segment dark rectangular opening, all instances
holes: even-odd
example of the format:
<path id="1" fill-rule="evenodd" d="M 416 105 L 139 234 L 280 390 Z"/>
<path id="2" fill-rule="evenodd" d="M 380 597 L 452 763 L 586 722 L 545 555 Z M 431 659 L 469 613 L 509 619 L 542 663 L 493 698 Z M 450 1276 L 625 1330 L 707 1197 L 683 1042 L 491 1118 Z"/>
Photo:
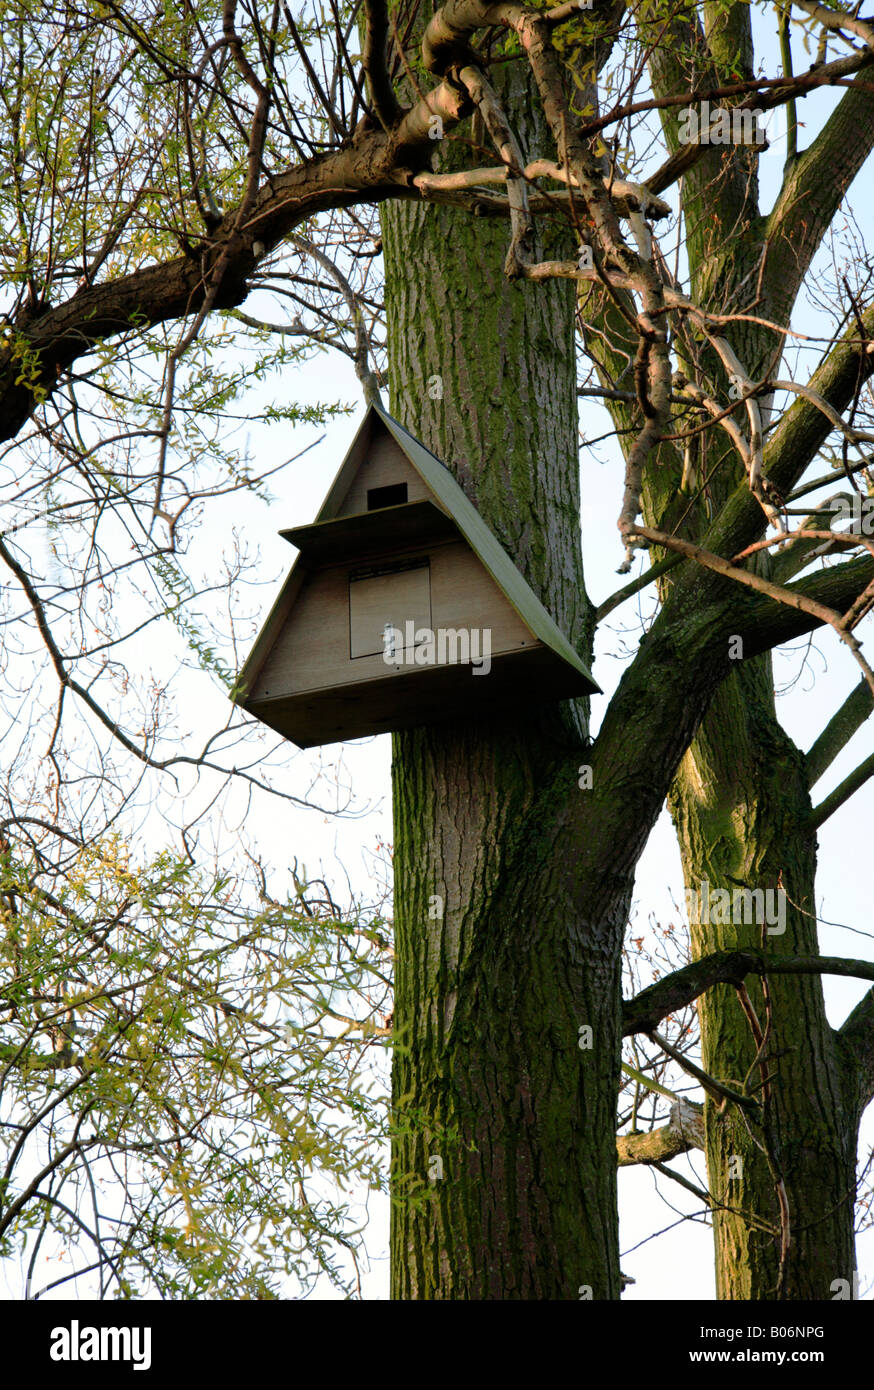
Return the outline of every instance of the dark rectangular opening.
<path id="1" fill-rule="evenodd" d="M 367 489 L 367 510 L 370 511 L 401 504 L 406 503 L 408 499 L 407 494 L 407 482 Z"/>
<path id="2" fill-rule="evenodd" d="M 411 558 L 406 558 L 401 560 L 363 566 L 351 570 L 349 574 L 350 583 L 356 581 L 397 574 L 420 568 L 430 568 L 430 556 L 418 556 Z"/>

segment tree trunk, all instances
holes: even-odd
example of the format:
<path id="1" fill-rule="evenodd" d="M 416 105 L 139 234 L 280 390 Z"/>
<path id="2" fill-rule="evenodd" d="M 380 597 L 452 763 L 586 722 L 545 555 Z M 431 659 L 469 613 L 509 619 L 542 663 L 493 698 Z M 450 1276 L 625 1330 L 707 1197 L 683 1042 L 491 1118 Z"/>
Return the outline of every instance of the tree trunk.
<path id="1" fill-rule="evenodd" d="M 618 1296 L 614 1124 L 619 1052 L 617 1017 L 620 952 L 636 851 L 626 842 L 611 865 L 593 847 L 604 838 L 594 807 L 577 793 L 577 765 L 586 762 L 584 712 L 569 704 L 541 706 L 518 718 L 434 726 L 394 737 L 397 976 L 392 1232 L 393 1294 L 400 1298 L 606 1298 Z M 580 556 L 571 298 L 562 286 L 511 287 L 502 275 L 508 229 L 441 209 L 390 204 L 383 213 L 392 409 L 453 471 L 571 640 L 586 653 L 590 635 Z M 707 1108 L 710 1183 L 716 1197 L 737 1210 L 716 1217 L 718 1291 L 726 1298 L 828 1298 L 832 1281 L 851 1274 L 854 1134 L 842 1093 L 837 1047 L 824 1015 L 819 982 L 783 980 L 772 987 L 771 1098 L 765 1110 L 770 1165 L 748 1137 L 742 1119 Z M 811 910 L 815 846 L 803 820 L 808 805 L 802 758 L 775 721 L 768 662 L 733 672 L 676 778 L 672 802 L 689 886 L 784 888 L 800 909 L 787 905 L 787 933 L 765 936 L 769 949 L 799 952 L 815 947 Z M 705 303 L 718 284 L 720 310 L 756 265 L 760 246 L 754 170 L 746 169 L 710 203 L 690 241 L 696 294 Z M 663 528 L 699 535 L 733 484 L 737 466 L 714 467 L 721 446 L 704 445 L 689 495 L 679 487 L 683 460 L 664 451 L 644 479 L 645 514 Z M 724 1080 L 743 1082 L 757 1052 L 735 994 L 721 987 L 700 1003 L 705 1066 Z M 761 926 L 695 930 L 695 953 L 761 939 Z M 517 92 L 508 110 L 529 159 L 541 153 L 525 92 Z M 755 374 L 766 372 L 772 339 L 746 327 L 737 346 Z M 743 231 L 728 262 L 717 253 L 726 208 Z M 688 180 L 691 211 L 716 172 L 704 161 Z M 779 1180 L 788 1205 L 790 1245 L 780 1274 Z M 645 814 L 628 810 L 627 842 L 646 833 Z M 591 853 L 571 854 L 589 828 Z M 764 1023 L 761 989 L 749 994 Z M 701 688 L 720 679 L 701 672 Z M 653 688 L 651 712 L 664 702 Z M 696 491 L 707 474 L 709 497 Z"/>
<path id="2" fill-rule="evenodd" d="M 712 1196 L 732 1210 L 716 1212 L 714 1222 L 717 1287 L 721 1299 L 828 1299 L 835 1278 L 851 1279 L 853 1266 L 856 1126 L 853 1105 L 844 1090 L 840 1046 L 825 1016 L 820 979 L 782 977 L 771 986 L 773 1026 L 768 1048 L 772 1098 L 768 1111 L 770 1164 L 735 1109 L 721 1115 L 711 1101 L 706 1107 L 708 1183 Z M 743 885 L 775 891 L 780 883 L 787 894 L 785 933 L 765 933 L 764 943 L 773 953 L 814 954 L 818 951 L 814 901 L 816 839 L 807 822 L 810 806 L 804 759 L 776 718 L 770 656 L 733 662 L 677 773 L 670 800 L 688 890 L 733 893 Z M 738 479 L 738 462 L 720 438 L 691 440 L 691 472 L 684 477 L 683 460 L 671 445 L 663 445 L 644 477 L 643 512 L 648 524 L 700 541 Z M 698 1000 L 705 1071 L 737 1087 L 746 1077 L 757 1053 L 750 1027 L 734 990 L 721 985 Z M 582 296 L 584 318 L 606 331 L 598 343 L 604 385 L 612 384 L 633 349 L 625 323 L 606 298 L 587 289 Z M 693 957 L 728 947 L 764 944 L 761 923 L 692 925 Z M 758 263 L 762 247 L 751 232 L 718 284 L 723 308 L 732 306 L 732 283 L 743 285 Z M 748 362 L 764 363 L 773 347 L 768 335 L 750 326 L 734 325 L 731 335 L 739 355 Z M 633 438 L 641 420 L 632 407 L 612 402 L 610 411 L 624 438 Z M 788 1205 L 789 1248 L 782 1277 L 780 1252 L 787 1222 L 777 1196 L 775 1163 Z M 759 987 L 749 990 L 759 1019 L 764 1024 L 763 994 Z M 699 274 L 699 301 L 708 305 L 708 291 Z M 764 304 L 762 317 L 777 318 L 777 308 Z M 671 591 L 672 574 L 660 585 L 663 598 Z M 700 500 L 705 478 L 709 508 Z M 713 380 L 725 380 L 714 361 Z"/>
<path id="3" fill-rule="evenodd" d="M 601 886 L 594 929 L 582 927 L 593 912 L 593 889 L 563 852 L 571 808 L 579 806 L 578 768 L 585 760 L 585 706 L 581 703 L 545 704 L 511 717 L 433 725 L 393 737 L 397 967 L 395 1015 L 392 1296 L 404 1299 L 603 1299 L 619 1297 L 615 1108 L 619 1074 L 620 947 L 631 881 Z M 568 286 L 530 287 L 509 284 L 502 273 L 509 230 L 444 208 L 390 203 L 383 211 L 392 410 L 448 465 L 572 642 L 586 652 L 591 628 L 581 563 L 573 292 Z M 537 141 L 521 120 L 516 126 L 534 158 Z"/>
<path id="4" fill-rule="evenodd" d="M 765 1131 L 772 1162 L 760 1151 L 736 1108 L 720 1113 L 711 1099 L 706 1106 L 707 1156 L 710 1192 L 730 1209 L 715 1212 L 717 1294 L 721 1299 L 829 1299 L 834 1279 L 853 1279 L 856 1130 L 852 1104 L 843 1089 L 841 1060 L 836 1038 L 825 1016 L 820 977 L 783 977 L 770 981 L 772 1025 L 765 1061 L 772 1099 L 765 1107 Z M 815 836 L 806 819 L 810 806 L 803 758 L 774 717 L 770 659 L 760 658 L 721 687 L 678 772 L 670 802 L 680 840 L 687 886 L 697 889 L 703 880 L 730 893 L 740 885 L 786 891 L 784 932 L 780 923 L 692 923 L 693 958 L 723 949 L 764 944 L 772 954 L 813 955 L 818 951 L 814 909 Z M 699 1001 L 703 1065 L 709 1073 L 736 1086 L 747 1076 L 757 1085 L 756 1044 L 735 990 L 718 985 Z M 788 1211 L 789 1250 L 780 1279 L 780 1240 L 746 1218 L 751 1213 L 780 1230 L 781 1218 L 774 1177 L 782 1175 Z M 748 993 L 763 1027 L 766 1005 L 758 982 Z"/>

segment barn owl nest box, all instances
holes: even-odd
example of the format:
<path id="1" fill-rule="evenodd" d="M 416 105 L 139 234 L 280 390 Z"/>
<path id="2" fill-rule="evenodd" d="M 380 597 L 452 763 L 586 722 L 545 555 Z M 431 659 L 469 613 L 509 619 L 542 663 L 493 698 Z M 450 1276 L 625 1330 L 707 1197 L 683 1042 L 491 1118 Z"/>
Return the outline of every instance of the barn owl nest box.
<path id="1" fill-rule="evenodd" d="M 565 699 L 599 690 L 590 673 L 446 467 L 387 413 L 375 405 L 370 407 L 314 524 L 280 532 L 300 553 L 238 679 L 233 698 L 247 711 L 302 748 L 521 705 Z"/>

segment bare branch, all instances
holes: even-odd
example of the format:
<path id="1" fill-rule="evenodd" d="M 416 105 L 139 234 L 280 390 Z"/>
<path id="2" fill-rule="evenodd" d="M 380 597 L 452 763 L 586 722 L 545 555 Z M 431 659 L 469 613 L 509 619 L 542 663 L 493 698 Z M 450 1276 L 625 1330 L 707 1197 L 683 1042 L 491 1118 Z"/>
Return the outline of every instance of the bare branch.
<path id="1" fill-rule="evenodd" d="M 400 119 L 401 111 L 389 74 L 387 62 L 387 49 L 389 28 L 387 0 L 363 0 L 365 19 L 365 29 L 362 56 L 362 64 L 366 77 L 372 105 L 377 117 L 387 131 Z"/>
<path id="2" fill-rule="evenodd" d="M 704 1149 L 704 1123 L 702 1107 L 681 1099 L 671 1106 L 669 1124 L 646 1132 L 620 1134 L 616 1138 L 618 1166 L 661 1163 L 687 1152 L 693 1148 Z"/>
<path id="3" fill-rule="evenodd" d="M 816 829 L 821 826 L 874 775 L 874 753 L 861 762 L 811 813 L 811 823 Z"/>
<path id="4" fill-rule="evenodd" d="M 874 49 L 874 28 L 867 20 L 856 17 L 844 10 L 832 10 L 814 0 L 791 0 L 822 26 L 832 32 L 842 34 L 846 31 L 862 39 L 869 48 Z"/>
<path id="5" fill-rule="evenodd" d="M 853 690 L 808 751 L 806 758 L 809 786 L 813 787 L 869 716 L 874 706 L 874 696 L 864 678 Z"/>
<path id="6" fill-rule="evenodd" d="M 874 990 L 870 990 L 846 1019 L 839 1031 L 839 1036 L 854 1066 L 855 1074 L 856 1109 L 858 1116 L 874 1098 Z"/>
<path id="7" fill-rule="evenodd" d="M 477 188 L 506 183 L 508 176 L 507 166 L 488 166 L 483 168 L 457 171 L 443 174 L 423 173 L 416 176 L 412 182 L 423 192 L 432 195 L 437 192 Z M 634 211 L 642 212 L 652 220 L 658 220 L 670 216 L 672 211 L 668 204 L 652 195 L 645 186 L 620 179 L 604 178 L 605 187 L 622 217 Z M 540 178 L 547 178 L 577 186 L 569 173 L 550 160 L 538 159 L 528 164 L 523 170 L 524 178 L 531 183 Z M 551 191 L 535 204 L 529 190 L 529 201 L 544 211 L 550 206 L 569 206 L 569 195 L 561 191 Z"/>
<path id="8" fill-rule="evenodd" d="M 624 1004 L 623 1015 L 623 1037 L 639 1033 L 651 1034 L 663 1018 L 691 1003 L 713 985 L 723 983 L 740 986 L 749 975 L 815 975 L 828 974 L 849 978 L 874 980 L 874 962 L 829 956 L 793 957 L 772 957 L 760 949 L 748 949 L 712 953 L 661 979 Z"/>
<path id="9" fill-rule="evenodd" d="M 505 117 L 498 96 L 478 67 L 467 66 L 459 70 L 459 77 L 479 112 L 505 168 L 511 224 L 511 240 L 505 263 L 505 274 L 511 279 L 517 279 L 532 259 L 534 229 L 529 208 L 523 155 L 517 139 Z"/>
<path id="10" fill-rule="evenodd" d="M 368 405 L 381 402 L 379 382 L 369 363 L 370 343 L 359 299 L 348 280 L 333 261 L 308 238 L 295 234 L 288 239 L 306 254 L 311 257 L 335 280 L 345 300 L 354 324 L 356 345 L 353 357 L 356 374 L 362 386 L 365 401 Z"/>

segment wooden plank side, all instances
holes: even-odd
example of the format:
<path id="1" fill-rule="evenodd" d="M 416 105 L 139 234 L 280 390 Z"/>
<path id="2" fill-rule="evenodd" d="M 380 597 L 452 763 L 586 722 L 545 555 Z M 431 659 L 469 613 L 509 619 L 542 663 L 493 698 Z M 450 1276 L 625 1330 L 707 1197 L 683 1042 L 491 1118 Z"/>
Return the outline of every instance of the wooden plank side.
<path id="1" fill-rule="evenodd" d="M 396 645 L 403 647 L 407 623 L 411 621 L 415 629 L 431 626 L 430 572 L 427 564 L 418 564 L 413 568 L 406 568 L 400 571 L 353 574 L 349 581 L 350 655 L 351 659 L 382 654 L 386 649 L 385 631 L 387 624 L 402 634 Z"/>
<path id="2" fill-rule="evenodd" d="M 281 699 L 267 700 L 248 706 L 258 719 L 303 748 L 454 719 L 484 718 L 493 721 L 504 713 L 586 693 L 586 678 L 558 658 L 551 648 L 537 642 L 524 649 L 505 654 L 494 662 L 489 674 L 477 676 L 466 666 L 403 668 L 394 677 L 360 682 L 355 685 L 311 691 Z"/>
<path id="3" fill-rule="evenodd" d="M 244 704 L 250 694 L 257 690 L 263 670 L 269 661 L 277 640 L 287 628 L 289 618 L 305 580 L 306 568 L 303 562 L 299 560 L 292 567 L 262 627 L 258 633 L 249 654 L 240 671 L 238 678 L 239 693 L 234 702 Z"/>
<path id="4" fill-rule="evenodd" d="M 363 459 L 339 508 L 336 516 L 367 512 L 367 493 L 369 489 L 401 483 L 407 483 L 407 502 L 430 499 L 430 491 L 401 448 L 383 427 L 373 429 L 370 442 Z"/>
<path id="5" fill-rule="evenodd" d="M 289 694 L 304 689 L 324 687 L 349 682 L 349 644 L 348 567 L 333 566 L 306 574 L 293 608 L 279 633 L 254 685 L 250 702 Z"/>
<path id="6" fill-rule="evenodd" d="M 279 533 L 283 538 L 303 552 L 312 563 L 332 564 L 353 556 L 373 554 L 408 546 L 423 547 L 459 535 L 452 518 L 429 499 L 338 517 L 305 526 L 285 529 Z"/>
<path id="7" fill-rule="evenodd" d="M 262 670 L 251 697 L 256 700 L 273 699 L 302 692 L 394 676 L 396 670 L 385 662 L 382 653 L 350 657 L 349 580 L 355 565 L 337 565 L 309 574 Z M 492 658 L 529 647 L 537 641 L 468 545 L 461 538 L 429 549 L 431 596 L 431 628 L 489 630 Z"/>
<path id="8" fill-rule="evenodd" d="M 491 650 L 495 655 L 530 645 L 535 639 L 530 630 L 475 554 L 463 538 L 433 549 L 431 558 L 432 624 L 434 628 L 491 630 Z"/>

